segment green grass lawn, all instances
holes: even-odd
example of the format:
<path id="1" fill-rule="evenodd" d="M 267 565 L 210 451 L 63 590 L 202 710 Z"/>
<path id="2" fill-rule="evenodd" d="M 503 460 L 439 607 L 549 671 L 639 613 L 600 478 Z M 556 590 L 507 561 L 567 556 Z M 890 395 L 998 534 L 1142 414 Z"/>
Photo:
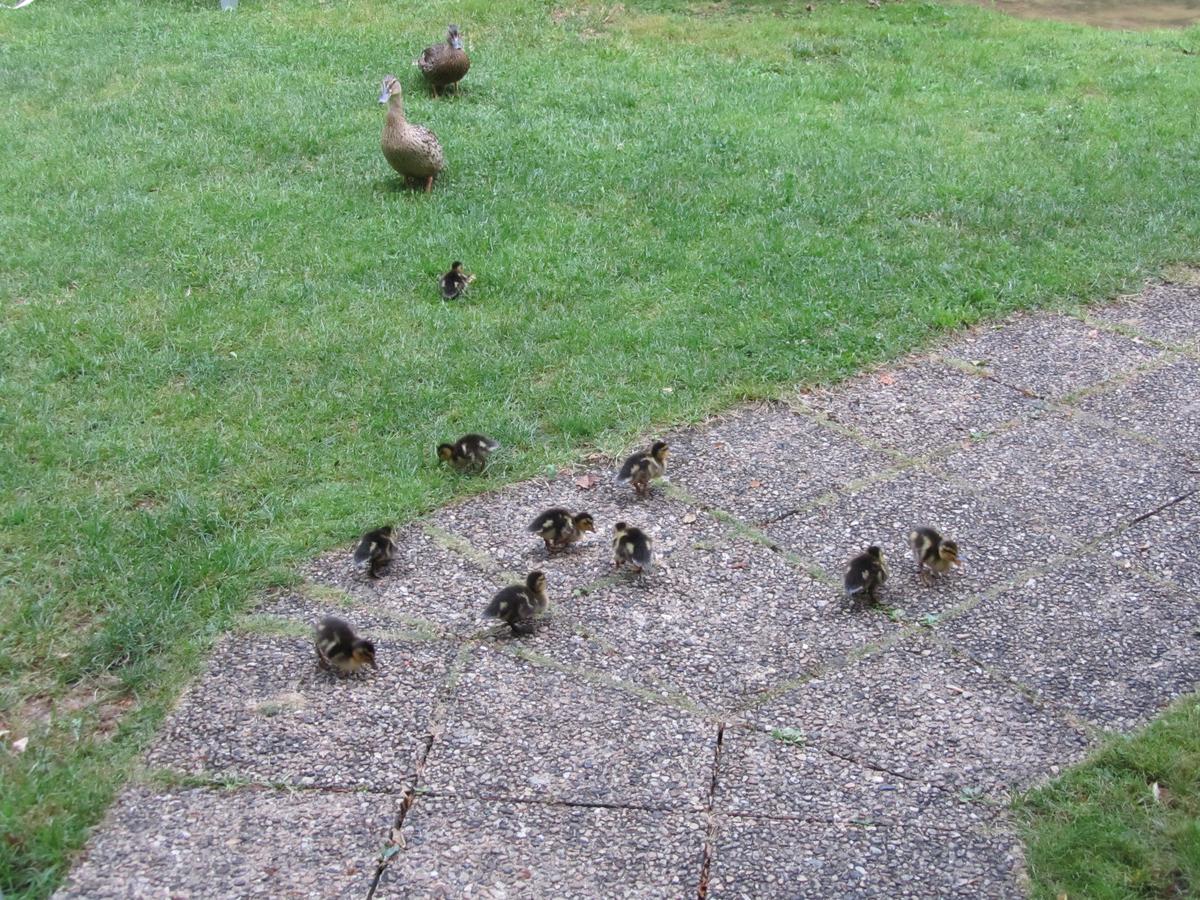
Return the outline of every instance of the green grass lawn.
<path id="1" fill-rule="evenodd" d="M 45 896 L 207 648 L 257 590 L 287 581 L 294 562 L 385 520 L 407 520 L 461 493 L 524 477 L 595 448 L 613 452 L 650 427 L 689 421 L 744 396 L 768 396 L 793 383 L 835 378 L 933 339 L 941 331 L 1020 307 L 1103 297 L 1175 262 L 1200 259 L 1200 74 L 1200 32 L 1116 33 L 1012 20 L 974 8 L 905 1 L 874 11 L 862 3 L 710 3 L 656 2 L 592 7 L 536 2 L 243 1 L 235 15 L 183 0 L 78 0 L 0 11 L 0 64 L 5 92 L 0 177 L 0 731 L 0 893 Z M 440 134 L 450 166 L 430 197 L 401 189 L 379 152 L 379 80 L 392 71 L 406 84 L 409 116 Z M 453 20 L 464 27 L 474 63 L 458 99 L 434 101 L 420 89 L 410 61 Z M 434 444 L 469 429 L 490 433 L 507 447 L 485 480 L 459 480 L 434 466 Z M 468 304 L 438 300 L 435 276 L 457 257 L 479 276 Z"/>
<path id="2" fill-rule="evenodd" d="M 1200 896 L 1200 694 L 1183 699 L 1148 728 L 1135 736 L 1116 738 L 1084 764 L 1048 786 L 1030 793 L 1016 806 L 1024 826 L 1028 864 L 1037 897 L 1052 900 L 1059 897 L 1123 900 L 1129 898 L 1178 898 Z"/>

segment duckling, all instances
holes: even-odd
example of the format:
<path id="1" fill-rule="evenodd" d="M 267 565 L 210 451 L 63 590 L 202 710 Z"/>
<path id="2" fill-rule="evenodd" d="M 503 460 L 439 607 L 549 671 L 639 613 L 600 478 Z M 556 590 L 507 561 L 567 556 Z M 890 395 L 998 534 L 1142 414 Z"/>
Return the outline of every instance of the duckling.
<path id="1" fill-rule="evenodd" d="M 407 178 L 423 181 L 425 193 L 431 192 L 434 179 L 444 168 L 445 162 L 443 150 L 435 134 L 425 127 L 409 123 L 405 117 L 401 84 L 394 76 L 388 74 L 383 81 L 379 102 L 388 106 L 387 116 L 381 138 L 381 147 L 385 157 L 394 170 Z"/>
<path id="2" fill-rule="evenodd" d="M 595 532 L 593 516 L 586 512 L 571 514 L 566 508 L 554 507 L 543 511 L 527 528 L 528 532 L 540 535 L 545 543 L 545 547 L 548 552 L 558 549 L 563 549 L 580 540 L 586 532 Z"/>
<path id="3" fill-rule="evenodd" d="M 481 473 L 485 468 L 489 454 L 500 447 L 499 443 L 481 434 L 471 433 L 459 438 L 454 444 L 444 443 L 437 446 L 437 455 L 441 461 L 449 463 L 456 471 Z"/>
<path id="4" fill-rule="evenodd" d="M 322 619 L 315 631 L 315 644 L 319 667 L 324 670 L 332 670 L 340 676 L 355 674 L 366 665 L 377 668 L 374 645 L 371 641 L 357 637 L 348 623 L 336 617 L 329 616 Z"/>
<path id="5" fill-rule="evenodd" d="M 932 573 L 942 574 L 948 571 L 950 567 L 960 565 L 958 554 L 958 546 L 955 541 L 944 539 L 937 530 L 927 527 L 913 529 L 909 536 L 909 541 L 918 570 L 918 575 L 927 582 Z"/>
<path id="6" fill-rule="evenodd" d="M 419 68 L 437 98 L 439 89 L 453 85 L 456 95 L 458 90 L 458 82 L 469 72 L 470 60 L 464 49 L 457 25 L 449 24 L 446 42 L 427 47 L 413 64 Z"/>
<path id="7" fill-rule="evenodd" d="M 630 483 L 638 496 L 644 496 L 648 493 L 650 480 L 663 476 L 669 451 L 668 445 L 662 440 L 654 442 L 649 451 L 640 451 L 629 456 L 622 465 L 617 477 L 618 483 Z"/>
<path id="8" fill-rule="evenodd" d="M 636 572 L 640 573 L 651 565 L 653 556 L 651 539 L 645 532 L 622 521 L 614 526 L 613 546 L 615 567 L 620 568 L 628 563 Z"/>
<path id="9" fill-rule="evenodd" d="M 548 607 L 549 602 L 546 590 L 547 582 L 544 573 L 540 571 L 531 571 L 527 576 L 524 584 L 511 585 L 502 589 L 493 597 L 484 614 L 488 618 L 498 618 L 508 624 L 514 635 L 528 635 L 534 632 L 533 620 L 535 616 L 544 613 Z"/>
<path id="10" fill-rule="evenodd" d="M 389 525 L 369 531 L 363 535 L 353 557 L 356 564 L 361 568 L 366 568 L 369 578 L 378 579 L 381 573 L 390 563 L 395 552 L 396 544 L 393 527 Z"/>
<path id="11" fill-rule="evenodd" d="M 465 295 L 468 285 L 474 281 L 475 276 L 462 271 L 463 265 L 462 261 L 453 261 L 449 271 L 442 275 L 439 281 L 442 297 L 447 300 L 453 300 Z"/>
<path id="12" fill-rule="evenodd" d="M 887 580 L 888 570 L 880 547 L 872 545 L 864 552 L 851 560 L 844 578 L 844 586 L 847 597 L 860 606 L 864 606 L 863 600 L 872 605 L 877 602 L 876 590 Z"/>

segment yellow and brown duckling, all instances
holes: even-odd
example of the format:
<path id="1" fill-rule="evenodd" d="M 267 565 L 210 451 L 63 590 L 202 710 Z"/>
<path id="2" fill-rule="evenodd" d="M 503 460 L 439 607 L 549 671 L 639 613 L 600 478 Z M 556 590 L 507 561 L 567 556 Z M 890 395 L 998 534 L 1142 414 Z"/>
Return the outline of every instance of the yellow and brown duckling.
<path id="1" fill-rule="evenodd" d="M 390 563 L 395 553 L 396 545 L 393 526 L 387 525 L 367 532 L 362 537 L 353 557 L 356 564 L 367 571 L 368 577 L 374 579 L 379 578 L 381 573 Z"/>
<path id="2" fill-rule="evenodd" d="M 847 597 L 860 608 L 868 603 L 872 605 L 878 601 L 877 590 L 887 580 L 888 570 L 880 547 L 872 545 L 851 560 L 844 578 L 844 586 Z"/>
<path id="3" fill-rule="evenodd" d="M 668 445 L 662 440 L 654 442 L 649 450 L 634 453 L 625 460 L 617 476 L 618 483 L 630 483 L 639 496 L 644 496 L 648 493 L 650 481 L 663 475 L 669 451 Z"/>
<path id="4" fill-rule="evenodd" d="M 529 525 L 527 529 L 529 533 L 537 534 L 543 539 L 547 551 L 566 548 L 580 540 L 586 532 L 595 532 L 594 519 L 590 513 L 584 512 L 573 514 L 564 507 L 552 507 L 539 514 Z"/>
<path id="5" fill-rule="evenodd" d="M 934 573 L 943 574 L 953 566 L 960 565 L 958 554 L 958 546 L 955 541 L 944 539 L 937 530 L 929 527 L 921 527 L 913 530 L 908 537 L 914 560 L 917 564 L 919 576 L 925 581 Z"/>
<path id="6" fill-rule="evenodd" d="M 457 25 L 449 24 L 446 41 L 426 48 L 414 63 L 419 69 L 437 98 L 439 90 L 452 86 L 458 91 L 458 83 L 467 73 L 470 67 L 470 60 L 465 50 Z"/>
<path id="7" fill-rule="evenodd" d="M 439 281 L 442 298 L 448 300 L 457 299 L 465 294 L 470 283 L 474 281 L 475 276 L 463 271 L 463 263 L 455 260 L 448 271 L 441 276 Z"/>
<path id="8" fill-rule="evenodd" d="M 435 134 L 427 128 L 408 122 L 405 116 L 401 84 L 393 75 L 387 75 L 383 81 L 379 101 L 389 107 L 381 138 L 381 150 L 393 169 L 405 177 L 422 183 L 426 192 L 431 191 L 434 179 L 445 167 L 444 152 Z"/>
<path id="9" fill-rule="evenodd" d="M 480 434 L 472 433 L 463 436 L 452 444 L 446 443 L 439 444 L 437 448 L 438 458 L 443 462 L 449 463 L 456 471 L 481 473 L 484 469 L 490 453 L 498 449 L 501 445 L 492 439 Z"/>
<path id="10" fill-rule="evenodd" d="M 505 587 L 494 596 L 483 614 L 488 618 L 497 618 L 508 624 L 514 635 L 525 635 L 532 634 L 534 630 L 534 618 L 547 610 L 549 602 L 546 590 L 547 582 L 544 573 L 540 571 L 533 571 L 528 574 L 524 583 Z"/>
<path id="11" fill-rule="evenodd" d="M 333 671 L 340 676 L 355 675 L 365 666 L 377 667 L 374 644 L 370 641 L 358 637 L 348 623 L 338 617 L 328 616 L 323 619 L 315 629 L 315 646 L 320 668 Z"/>
<path id="12" fill-rule="evenodd" d="M 622 521 L 617 523 L 614 527 L 613 549 L 614 553 L 614 567 L 619 568 L 628 565 L 639 574 L 651 565 L 653 557 L 651 538 L 643 531 Z"/>

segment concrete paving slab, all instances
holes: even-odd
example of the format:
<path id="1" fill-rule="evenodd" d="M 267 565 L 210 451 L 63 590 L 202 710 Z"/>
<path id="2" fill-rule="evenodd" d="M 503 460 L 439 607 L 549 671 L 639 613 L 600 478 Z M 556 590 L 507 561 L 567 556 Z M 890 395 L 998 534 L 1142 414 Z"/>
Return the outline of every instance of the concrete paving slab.
<path id="1" fill-rule="evenodd" d="M 919 634 L 888 649 L 827 674 L 747 713 L 746 721 L 768 732 L 780 728 L 796 729 L 811 745 L 901 777 L 936 785 L 948 790 L 1002 796 L 1010 786 L 1024 787 L 1080 756 L 1087 743 L 1083 736 L 1059 716 L 1037 706 L 975 665 Z"/>
<path id="2" fill-rule="evenodd" d="M 1200 463 L 1200 361 L 1184 357 L 1140 375 L 1110 391 L 1087 396 L 1078 403 L 1079 407 L 1110 422 L 1117 427 L 1145 436 L 1159 442 L 1166 449 L 1190 461 L 1193 468 Z"/>
<path id="3" fill-rule="evenodd" d="M 394 858 L 382 877 L 376 897 L 546 897 L 591 900 L 601 897 L 694 897 L 697 888 L 707 824 L 701 814 L 431 797 L 420 797 L 404 821 L 405 849 Z"/>
<path id="4" fill-rule="evenodd" d="M 1179 592 L 1200 596 L 1200 557 L 1197 553 L 1197 530 L 1200 525 L 1200 491 L 1138 522 L 1128 529 L 1100 545 L 1098 551 L 1109 553 L 1117 564 L 1124 568 L 1135 565 L 1154 576 L 1175 586 Z"/>
<path id="5" fill-rule="evenodd" d="M 1200 620 L 1200 597 L 1178 597 L 1133 571 L 1121 570 L 1108 555 L 1095 554 L 1073 562 L 985 602 L 962 615 L 938 625 L 937 631 L 978 659 L 1027 686 L 1033 687 L 1048 701 L 1096 725 L 1125 730 L 1143 724 L 1170 701 L 1200 684 L 1200 639 L 1192 632 Z"/>
<path id="6" fill-rule="evenodd" d="M 802 819 L 811 822 L 872 824 L 884 827 L 918 823 L 934 808 L 943 827 L 969 830 L 996 819 L 1003 811 L 994 804 L 964 802 L 953 792 L 930 782 L 904 777 L 826 751 L 802 738 L 802 728 L 782 727 L 769 732 L 731 723 L 724 729 L 715 795 L 715 810 L 736 815 Z"/>
<path id="7" fill-rule="evenodd" d="M 534 637 L 521 640 L 520 646 L 566 665 L 593 669 L 619 679 L 685 696 L 700 707 L 715 711 L 735 707 L 782 683 L 834 662 L 857 647 L 881 640 L 899 628 L 885 617 L 854 615 L 842 607 L 840 592 L 816 580 L 768 546 L 729 534 L 721 524 L 701 513 L 693 522 L 669 521 L 652 530 L 662 563 L 645 576 L 620 578 L 596 592 L 557 604 L 553 620 Z"/>
<path id="8" fill-rule="evenodd" d="M 843 384 L 799 394 L 796 403 L 866 436 L 877 444 L 910 457 L 924 457 L 936 452 L 939 448 L 991 432 L 1007 422 L 1029 414 L 1039 405 L 1015 390 L 981 376 L 967 374 L 935 360 L 925 358 L 882 371 L 868 373 Z"/>
<path id="9" fill-rule="evenodd" d="M 671 481 L 703 505 L 717 507 L 752 525 L 765 523 L 796 508 L 807 506 L 826 494 L 896 466 L 896 460 L 820 425 L 780 404 L 765 404 L 737 409 L 703 426 L 671 435 Z"/>
<path id="10" fill-rule="evenodd" d="M 858 827 L 848 824 L 781 822 L 749 818 L 728 817 L 721 820 L 710 872 L 708 898 L 749 898 L 908 897 L 1015 898 L 1024 896 L 1018 874 L 1023 857 L 1018 840 L 1011 832 L 999 829 L 947 830 L 939 827 L 935 815 L 919 823 L 901 827 Z"/>
<path id="11" fill-rule="evenodd" d="M 686 515 L 697 511 L 667 496 L 660 485 L 653 486 L 650 498 L 638 499 L 630 488 L 613 484 L 614 471 L 592 469 L 584 473 L 525 482 L 495 493 L 475 497 L 463 503 L 442 509 L 431 517 L 432 524 L 467 542 L 475 550 L 496 561 L 502 569 L 522 574 L 537 568 L 547 573 L 551 598 L 561 598 L 613 573 L 612 536 L 614 524 L 622 520 L 651 532 L 652 538 L 659 538 L 668 523 L 677 523 Z M 528 524 L 543 510 L 560 505 L 574 512 L 585 511 L 592 513 L 597 529 L 569 549 L 548 553 L 541 538 L 526 531 Z M 575 479 L 587 477 L 597 479 L 591 488 L 581 489 Z"/>
<path id="12" fill-rule="evenodd" d="M 899 609 L 902 618 L 910 621 L 946 611 L 1048 560 L 1076 550 L 1077 544 L 1032 522 L 1028 517 L 950 484 L 935 464 L 926 468 L 904 471 L 891 480 L 872 485 L 843 500 L 767 528 L 769 537 L 840 578 L 851 558 L 873 543 L 882 548 L 891 573 L 880 594 L 883 603 Z M 908 533 L 920 526 L 936 527 L 945 538 L 958 541 L 962 565 L 923 584 L 908 546 Z"/>
<path id="13" fill-rule="evenodd" d="M 939 462 L 939 468 L 971 484 L 992 503 L 1002 504 L 1031 520 L 1050 527 L 1084 544 L 1197 487 L 1197 475 L 1180 466 L 1177 457 L 1097 427 L 1056 413 L 980 444 L 954 453 Z"/>
<path id="14" fill-rule="evenodd" d="M 627 804 L 677 809 L 701 808 L 711 782 L 716 727 L 694 715 L 666 705 L 652 704 L 636 696 L 516 658 L 490 647 L 479 647 L 459 679 L 442 734 L 431 749 L 422 785 L 432 791 L 464 797 L 518 798 L 586 803 Z"/>
<path id="15" fill-rule="evenodd" d="M 370 579 L 355 569 L 352 560 L 353 546 L 324 556 L 305 567 L 303 573 L 312 584 L 344 591 L 358 605 L 391 619 L 416 623 L 430 623 L 449 635 L 469 636 L 488 625 L 481 615 L 493 594 L 508 582 L 504 576 L 445 546 L 424 531 L 420 524 L 400 530 L 395 557 L 383 578 Z"/>
<path id="16" fill-rule="evenodd" d="M 56 898 L 188 898 L 243 897 L 301 898 L 365 896 L 375 875 L 375 859 L 396 813 L 396 797 L 364 793 L 295 792 L 260 789 L 215 790 L 198 788 L 157 788 L 135 785 L 123 791 L 88 844 L 81 858 Z"/>
<path id="17" fill-rule="evenodd" d="M 1090 318 L 1138 331 L 1147 336 L 1172 345 L 1200 349 L 1200 285 L 1164 285 L 1151 285 L 1140 295 L 1124 298 L 1108 306 L 1088 308 L 1087 314 Z"/>
<path id="18" fill-rule="evenodd" d="M 190 689 L 164 725 L 147 758 L 148 764 L 185 774 L 218 779 L 233 778 L 265 783 L 397 791 L 410 779 L 427 744 L 430 714 L 435 698 L 447 678 L 455 648 L 447 643 L 400 642 L 385 638 L 376 641 L 379 671 L 343 679 L 318 669 L 311 639 L 231 635 L 217 647 L 206 673 Z"/>
<path id="19" fill-rule="evenodd" d="M 939 354 L 945 358 L 961 360 L 983 366 L 986 371 L 1001 382 L 1043 398 L 1057 399 L 1153 361 L 1162 351 L 1144 340 L 1111 333 L 1063 315 L 1033 314 L 1006 321 L 995 327 L 986 327 L 970 333 L 951 344 Z"/>

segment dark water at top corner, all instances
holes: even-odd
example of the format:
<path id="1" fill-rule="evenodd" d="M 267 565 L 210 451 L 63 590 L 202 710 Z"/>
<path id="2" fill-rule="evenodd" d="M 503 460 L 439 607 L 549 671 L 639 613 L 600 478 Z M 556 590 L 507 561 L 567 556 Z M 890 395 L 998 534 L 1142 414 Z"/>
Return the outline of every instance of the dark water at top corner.
<path id="1" fill-rule="evenodd" d="M 1165 0 L 1161 2 L 1121 2 L 1116 0 L 968 0 L 983 6 L 1020 17 L 1058 20 L 1107 28 L 1130 29 L 1183 28 L 1200 22 L 1200 0 Z"/>

